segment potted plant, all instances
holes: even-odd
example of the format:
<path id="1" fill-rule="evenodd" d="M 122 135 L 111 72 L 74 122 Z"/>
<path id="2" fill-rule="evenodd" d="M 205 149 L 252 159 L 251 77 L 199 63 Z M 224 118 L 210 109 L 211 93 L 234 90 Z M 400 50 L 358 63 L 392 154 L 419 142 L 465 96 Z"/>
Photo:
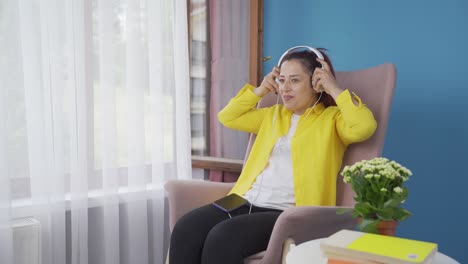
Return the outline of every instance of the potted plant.
<path id="1" fill-rule="evenodd" d="M 410 212 L 401 207 L 408 195 L 408 189 L 403 185 L 413 173 L 410 170 L 398 163 L 382 157 L 378 157 L 370 160 L 363 160 L 356 163 L 351 166 L 345 166 L 342 172 L 344 182 L 351 185 L 355 195 L 354 199 L 356 202 L 354 207 L 351 211 L 353 217 L 358 218 L 358 229 L 363 232 L 393 235 L 397 223 L 404 220 L 412 214 Z M 378 231 L 378 226 L 386 223 L 393 225 L 393 230 L 388 233 Z M 339 210 L 339 213 L 343 213 L 351 210 Z"/>

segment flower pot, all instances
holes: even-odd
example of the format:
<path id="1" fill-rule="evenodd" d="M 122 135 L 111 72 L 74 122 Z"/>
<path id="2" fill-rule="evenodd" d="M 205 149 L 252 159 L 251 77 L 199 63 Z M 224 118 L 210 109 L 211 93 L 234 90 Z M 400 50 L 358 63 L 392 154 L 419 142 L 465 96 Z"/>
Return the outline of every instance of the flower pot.
<path id="1" fill-rule="evenodd" d="M 377 227 L 377 233 L 383 235 L 391 236 L 395 236 L 396 228 L 398 224 L 398 221 L 394 220 L 385 220 L 387 221 L 382 221 L 378 222 Z M 358 217 L 358 222 L 359 224 L 362 220 L 362 218 L 360 217 Z"/>
<path id="2" fill-rule="evenodd" d="M 379 234 L 384 235 L 391 236 L 395 236 L 396 226 L 397 228 L 398 222 L 395 220 L 391 220 L 387 221 L 380 221 L 377 225 L 377 229 Z"/>

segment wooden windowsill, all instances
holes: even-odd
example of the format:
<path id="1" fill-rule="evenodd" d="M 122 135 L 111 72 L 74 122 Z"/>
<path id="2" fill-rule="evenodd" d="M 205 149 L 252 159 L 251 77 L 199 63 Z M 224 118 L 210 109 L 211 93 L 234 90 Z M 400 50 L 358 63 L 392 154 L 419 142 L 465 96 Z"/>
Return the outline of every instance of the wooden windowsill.
<path id="1" fill-rule="evenodd" d="M 233 159 L 222 158 L 206 156 L 192 156 L 192 168 L 198 168 L 217 171 L 231 172 L 240 173 L 242 170 L 243 164 L 243 160 Z"/>

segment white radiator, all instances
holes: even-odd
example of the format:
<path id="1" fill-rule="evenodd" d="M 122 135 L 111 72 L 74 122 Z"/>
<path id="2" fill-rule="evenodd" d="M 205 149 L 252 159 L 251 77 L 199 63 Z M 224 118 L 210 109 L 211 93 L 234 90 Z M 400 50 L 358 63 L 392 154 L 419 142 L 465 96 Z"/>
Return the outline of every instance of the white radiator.
<path id="1" fill-rule="evenodd" d="M 13 232 L 14 248 L 13 246 L 14 254 L 15 264 L 41 264 L 41 236 L 40 223 L 37 219 L 33 218 L 23 218 L 14 220 L 12 224 Z"/>

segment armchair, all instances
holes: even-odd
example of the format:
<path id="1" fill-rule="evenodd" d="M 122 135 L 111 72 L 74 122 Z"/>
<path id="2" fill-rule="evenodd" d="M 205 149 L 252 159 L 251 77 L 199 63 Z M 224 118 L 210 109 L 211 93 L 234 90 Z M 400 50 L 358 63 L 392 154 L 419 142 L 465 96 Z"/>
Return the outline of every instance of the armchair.
<path id="1" fill-rule="evenodd" d="M 283 263 L 291 244 L 300 244 L 309 240 L 326 237 L 342 229 L 354 229 L 356 222 L 350 215 L 337 215 L 335 210 L 339 207 L 350 207 L 354 206 L 353 192 L 350 186 L 343 183 L 341 175 L 337 180 L 337 193 L 336 206 L 308 206 L 296 207 L 285 210 L 278 219 L 275 225 L 266 251 L 255 254 L 244 259 L 244 264 L 265 263 L 272 264 Z M 386 63 L 374 67 L 361 70 L 336 72 L 337 80 L 340 86 L 358 94 L 373 112 L 378 124 L 375 134 L 367 141 L 350 145 L 344 156 L 343 165 L 348 165 L 363 159 L 369 159 L 381 155 L 394 91 L 396 76 L 396 67 L 392 64 Z M 186 181 L 176 180 L 168 182 L 165 186 L 168 193 L 170 230 L 174 227 L 177 220 L 184 214 L 192 209 L 209 203 L 226 195 L 233 186 L 233 183 L 225 183 L 201 181 Z M 276 95 L 266 95 L 259 103 L 259 107 L 269 106 L 276 102 Z M 256 135 L 251 135 L 247 152 L 248 153 Z"/>

